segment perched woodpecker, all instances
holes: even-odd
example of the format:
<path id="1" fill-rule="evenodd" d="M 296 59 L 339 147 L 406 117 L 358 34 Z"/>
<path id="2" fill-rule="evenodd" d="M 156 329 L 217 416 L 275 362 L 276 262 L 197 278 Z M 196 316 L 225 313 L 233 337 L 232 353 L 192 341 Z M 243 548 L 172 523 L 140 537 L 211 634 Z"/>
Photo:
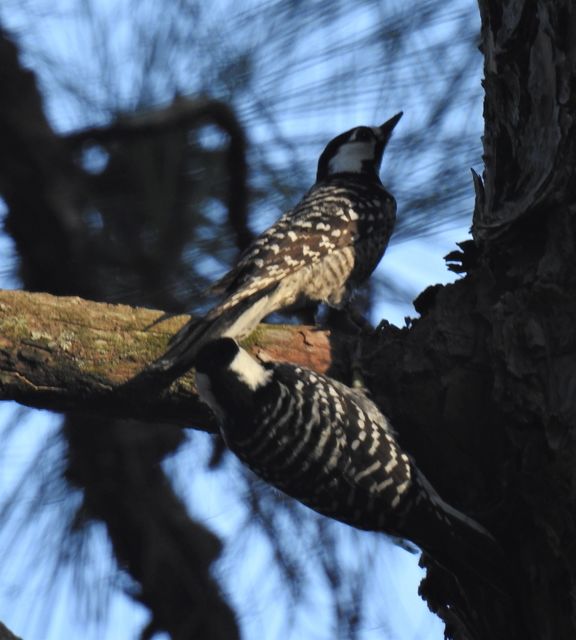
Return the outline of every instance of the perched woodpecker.
<path id="1" fill-rule="evenodd" d="M 387 419 L 365 395 L 332 379 L 295 365 L 271 363 L 260 364 L 231 338 L 220 338 L 204 345 L 196 356 L 196 383 L 199 396 L 214 412 L 226 445 L 262 479 L 321 514 L 361 529 L 378 531 L 413 542 L 449 571 L 457 574 L 463 567 L 466 572 L 484 574 L 488 581 L 498 582 L 502 566 L 500 549 L 488 531 L 478 523 L 450 506 L 439 496 L 409 456 L 401 448 Z"/>
<path id="2" fill-rule="evenodd" d="M 234 268 L 211 288 L 222 296 L 222 301 L 202 318 L 189 322 L 175 337 L 166 353 L 150 367 L 151 371 L 163 372 L 174 377 L 182 374 L 192 366 L 199 348 L 209 340 L 223 336 L 240 338 L 249 334 L 263 318 L 276 311 L 309 301 L 322 302 L 340 309 L 356 288 L 368 279 L 383 255 L 393 230 L 396 216 L 396 201 L 380 182 L 379 174 L 384 148 L 403 113 L 399 113 L 379 127 L 360 126 L 343 133 L 330 141 L 319 158 L 315 184 L 295 207 L 286 213 L 248 247 Z"/>

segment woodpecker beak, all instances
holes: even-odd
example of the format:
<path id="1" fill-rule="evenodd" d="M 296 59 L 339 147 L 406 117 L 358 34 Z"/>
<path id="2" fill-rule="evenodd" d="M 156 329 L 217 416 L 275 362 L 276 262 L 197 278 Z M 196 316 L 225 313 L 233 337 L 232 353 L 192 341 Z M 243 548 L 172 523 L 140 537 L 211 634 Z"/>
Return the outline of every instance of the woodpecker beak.
<path id="1" fill-rule="evenodd" d="M 390 119 L 384 123 L 378 128 L 380 133 L 380 137 L 381 141 L 385 144 L 389 139 L 391 135 L 394 128 L 401 118 L 404 112 L 399 112 Z"/>

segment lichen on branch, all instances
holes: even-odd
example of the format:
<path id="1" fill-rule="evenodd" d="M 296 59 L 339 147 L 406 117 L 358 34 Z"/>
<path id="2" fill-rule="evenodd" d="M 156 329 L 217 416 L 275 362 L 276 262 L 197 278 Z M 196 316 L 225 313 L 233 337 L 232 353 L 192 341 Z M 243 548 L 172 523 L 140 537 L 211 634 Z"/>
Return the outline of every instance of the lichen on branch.
<path id="1" fill-rule="evenodd" d="M 195 392 L 193 374 L 189 373 L 163 389 L 134 390 L 130 383 L 147 365 L 162 354 L 171 336 L 188 320 L 187 316 L 168 316 L 160 311 L 94 302 L 75 297 L 56 297 L 48 294 L 17 291 L 0 291 L 0 399 L 11 400 L 33 407 L 64 411 L 79 411 L 176 423 L 212 431 L 215 427 L 206 408 L 199 402 Z M 263 326 L 248 340 L 251 351 L 263 359 L 287 360 L 308 366 L 319 371 L 326 371 L 332 361 L 327 334 L 309 327 L 289 327 L 278 325 Z"/>

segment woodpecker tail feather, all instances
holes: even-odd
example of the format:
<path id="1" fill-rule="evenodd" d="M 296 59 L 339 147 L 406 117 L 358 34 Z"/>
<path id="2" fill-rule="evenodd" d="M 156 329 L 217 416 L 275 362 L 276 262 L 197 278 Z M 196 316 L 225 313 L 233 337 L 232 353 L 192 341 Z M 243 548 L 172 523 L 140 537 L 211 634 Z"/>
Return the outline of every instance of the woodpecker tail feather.
<path id="1" fill-rule="evenodd" d="M 418 473 L 417 483 L 420 487 L 420 498 L 416 498 L 418 504 L 407 511 L 404 523 L 406 535 L 437 563 L 456 576 L 468 575 L 489 585 L 501 594 L 510 594 L 511 574 L 509 564 L 501 547 L 487 529 L 477 522 L 454 508 L 441 499 L 423 475 Z"/>
<path id="2" fill-rule="evenodd" d="M 249 335 L 259 322 L 274 309 L 270 307 L 274 286 L 258 291 L 231 304 L 229 299 L 225 300 L 204 317 L 190 320 L 172 339 L 169 347 L 165 353 L 148 367 L 147 373 L 161 376 L 172 380 L 182 375 L 194 366 L 196 357 L 200 348 L 208 342 L 220 337 L 229 337 L 240 338 Z"/>
<path id="3" fill-rule="evenodd" d="M 210 322 L 203 318 L 198 318 L 190 321 L 174 336 L 168 349 L 162 356 L 148 367 L 148 372 L 161 373 L 174 379 L 183 374 L 192 367 L 198 348 L 212 337 L 217 337 L 217 321 Z"/>

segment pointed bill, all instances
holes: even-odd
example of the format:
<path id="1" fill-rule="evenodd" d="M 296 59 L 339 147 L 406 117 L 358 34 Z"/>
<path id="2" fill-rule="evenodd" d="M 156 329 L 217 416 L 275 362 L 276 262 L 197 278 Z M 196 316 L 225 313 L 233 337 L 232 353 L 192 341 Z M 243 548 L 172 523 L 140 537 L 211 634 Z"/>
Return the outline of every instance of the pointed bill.
<path id="1" fill-rule="evenodd" d="M 389 138 L 393 130 L 403 115 L 403 112 L 399 112 L 375 130 L 379 132 L 379 136 L 382 141 L 386 142 Z"/>

